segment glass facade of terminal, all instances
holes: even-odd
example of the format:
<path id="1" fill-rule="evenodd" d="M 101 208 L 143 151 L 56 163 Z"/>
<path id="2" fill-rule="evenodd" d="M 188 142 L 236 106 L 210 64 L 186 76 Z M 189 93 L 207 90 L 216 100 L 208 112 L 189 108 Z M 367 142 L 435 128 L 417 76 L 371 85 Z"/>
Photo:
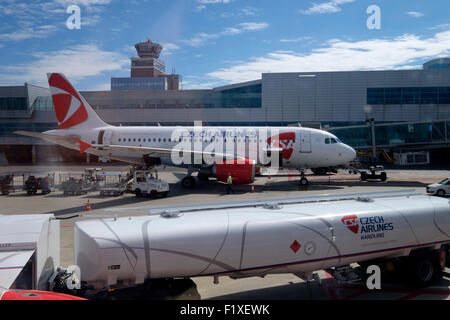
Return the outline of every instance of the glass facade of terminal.
<path id="1" fill-rule="evenodd" d="M 221 107 L 226 108 L 261 108 L 261 104 L 262 84 L 255 84 L 257 85 L 246 86 L 232 89 L 224 90 L 220 92 L 221 98 Z"/>
<path id="2" fill-rule="evenodd" d="M 49 96 L 40 96 L 36 98 L 32 105 L 32 110 L 53 110 L 53 105 L 52 98 Z"/>
<path id="3" fill-rule="evenodd" d="M 372 105 L 406 104 L 450 104 L 450 87 L 405 87 L 401 88 L 367 88 L 367 104 Z"/>
<path id="4" fill-rule="evenodd" d="M 401 145 L 445 142 L 450 141 L 450 121 L 437 121 L 433 122 L 410 123 L 400 124 L 379 124 L 375 125 L 375 140 L 377 146 L 388 146 Z M 372 147 L 372 133 L 370 125 L 356 126 L 349 128 L 330 128 L 329 131 L 337 136 L 345 143 L 355 147 Z"/>
<path id="5" fill-rule="evenodd" d="M 27 99 L 24 97 L 0 97 L 0 111 L 16 111 L 27 110 L 28 106 L 27 103 Z"/>
<path id="6" fill-rule="evenodd" d="M 111 91 L 138 90 L 145 90 L 158 91 L 167 90 L 167 79 L 163 77 L 135 77 L 133 78 L 111 78 Z"/>

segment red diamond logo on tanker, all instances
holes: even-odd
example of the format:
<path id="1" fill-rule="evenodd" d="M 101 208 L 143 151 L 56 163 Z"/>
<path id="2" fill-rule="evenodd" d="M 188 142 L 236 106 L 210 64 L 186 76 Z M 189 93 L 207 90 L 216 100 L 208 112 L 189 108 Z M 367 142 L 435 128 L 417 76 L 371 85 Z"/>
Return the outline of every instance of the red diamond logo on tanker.
<path id="1" fill-rule="evenodd" d="M 358 233 L 359 229 L 358 219 L 356 215 L 346 215 L 348 216 L 344 216 L 341 220 L 344 225 L 351 231 L 356 234 Z"/>
<path id="2" fill-rule="evenodd" d="M 301 248 L 301 244 L 297 242 L 299 241 L 295 240 L 294 241 L 290 246 L 291 250 L 295 253 Z"/>

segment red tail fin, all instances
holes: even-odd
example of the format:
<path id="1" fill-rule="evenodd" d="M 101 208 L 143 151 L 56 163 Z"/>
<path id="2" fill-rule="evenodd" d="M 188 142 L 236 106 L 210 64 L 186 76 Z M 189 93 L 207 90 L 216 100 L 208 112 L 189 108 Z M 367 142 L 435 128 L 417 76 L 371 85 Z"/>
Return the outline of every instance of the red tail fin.
<path id="1" fill-rule="evenodd" d="M 92 109 L 86 101 L 73 87 L 65 77 L 63 74 L 53 73 L 48 75 L 48 80 L 57 121 L 58 121 L 59 129 L 66 129 L 81 125 L 92 127 L 107 126 Z"/>

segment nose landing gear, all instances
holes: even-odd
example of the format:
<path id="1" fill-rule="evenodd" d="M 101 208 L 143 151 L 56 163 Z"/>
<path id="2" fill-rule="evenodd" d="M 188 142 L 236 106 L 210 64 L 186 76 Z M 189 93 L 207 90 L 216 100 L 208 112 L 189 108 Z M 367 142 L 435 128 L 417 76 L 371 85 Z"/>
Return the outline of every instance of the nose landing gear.
<path id="1" fill-rule="evenodd" d="M 305 175 L 303 168 L 300 172 L 301 174 L 301 178 L 299 182 L 299 185 L 303 187 L 305 187 L 309 185 L 309 181 L 308 180 L 305 176 Z"/>

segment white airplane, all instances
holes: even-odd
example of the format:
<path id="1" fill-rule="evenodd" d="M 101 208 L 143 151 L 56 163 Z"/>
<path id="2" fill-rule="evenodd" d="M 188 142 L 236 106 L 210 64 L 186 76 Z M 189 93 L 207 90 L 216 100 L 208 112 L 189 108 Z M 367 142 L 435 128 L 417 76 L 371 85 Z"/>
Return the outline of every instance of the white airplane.
<path id="1" fill-rule="evenodd" d="M 38 138 L 72 149 L 106 158 L 135 164 L 180 166 L 188 168 L 188 174 L 181 182 L 185 188 L 195 187 L 195 180 L 191 173 L 198 171 L 199 180 L 215 177 L 220 181 L 225 181 L 230 174 L 235 184 L 246 184 L 254 181 L 255 172 L 260 166 L 277 164 L 281 168 L 298 168 L 302 174 L 300 184 L 307 186 L 308 182 L 303 173 L 307 168 L 318 168 L 345 165 L 355 158 L 356 154 L 355 150 L 342 142 L 335 136 L 327 132 L 315 129 L 296 127 L 180 127 L 112 126 L 104 122 L 81 95 L 74 88 L 63 74 L 53 73 L 47 75 L 59 129 L 41 133 L 20 131 L 15 133 Z M 210 146 L 225 145 L 226 152 Z M 188 157 L 181 161 L 174 159 L 178 157 Z M 200 161 L 195 161 L 200 156 Z M 208 157 L 209 161 L 204 160 Z"/>

